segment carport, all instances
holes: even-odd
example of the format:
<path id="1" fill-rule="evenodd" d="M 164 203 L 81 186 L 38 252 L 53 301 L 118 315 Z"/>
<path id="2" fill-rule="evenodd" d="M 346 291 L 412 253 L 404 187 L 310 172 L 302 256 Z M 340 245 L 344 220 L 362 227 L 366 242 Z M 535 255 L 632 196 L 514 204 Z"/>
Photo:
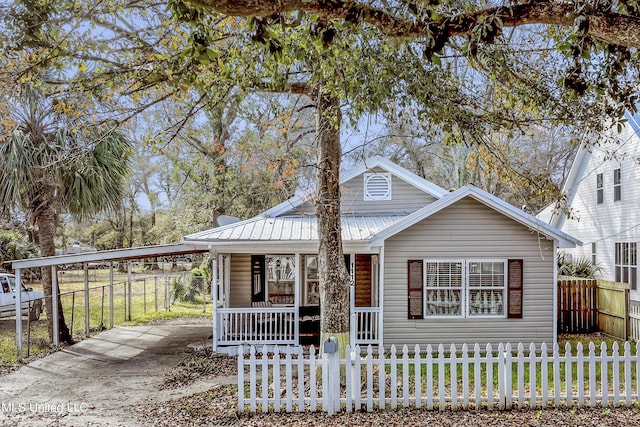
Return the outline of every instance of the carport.
<path id="1" fill-rule="evenodd" d="M 210 249 L 206 246 L 182 243 L 176 244 L 160 245 L 84 253 L 18 260 L 12 261 L 12 268 L 15 272 L 16 288 L 22 289 L 21 270 L 28 268 L 50 268 L 52 280 L 52 312 L 50 316 L 54 319 L 58 319 L 58 303 L 57 268 L 61 265 L 79 263 L 85 265 L 92 262 L 109 262 L 110 266 L 109 280 L 113 284 L 113 262 L 158 257 L 210 252 Z M 23 357 L 22 318 L 21 308 L 22 300 L 21 292 L 16 292 L 16 336 L 17 358 L 20 362 Z M 53 343 L 55 347 L 59 345 L 59 330 L 58 321 L 53 321 Z M 85 310 L 86 328 L 88 333 L 89 305 L 87 300 L 85 304 Z M 85 299 L 88 298 L 88 279 L 85 273 Z M 211 282 L 216 283 L 215 274 Z M 129 266 L 129 277 L 131 274 L 131 266 Z M 213 262 L 216 262 L 214 257 Z"/>

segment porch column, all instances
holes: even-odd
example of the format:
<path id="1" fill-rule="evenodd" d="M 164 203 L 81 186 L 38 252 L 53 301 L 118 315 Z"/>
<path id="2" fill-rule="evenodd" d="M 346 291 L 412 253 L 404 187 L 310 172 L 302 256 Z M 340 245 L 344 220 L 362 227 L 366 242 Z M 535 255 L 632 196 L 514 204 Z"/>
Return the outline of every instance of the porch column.
<path id="1" fill-rule="evenodd" d="M 384 286 L 385 270 L 384 272 L 385 264 L 385 257 L 384 246 L 381 246 L 379 253 L 379 262 L 378 293 L 378 345 L 383 347 L 384 321 Z"/>
<path id="2" fill-rule="evenodd" d="M 350 311 L 350 344 L 352 348 L 356 345 L 357 331 L 357 317 L 355 311 L 355 272 L 356 264 L 355 260 L 356 254 L 350 252 L 349 256 L 350 288 L 350 295 L 349 299 Z"/>
<path id="3" fill-rule="evenodd" d="M 218 333 L 217 332 L 218 296 L 218 264 L 217 253 L 211 250 L 212 264 L 212 277 L 211 282 L 213 310 L 212 311 L 212 351 L 215 353 L 217 350 Z"/>
<path id="4" fill-rule="evenodd" d="M 301 256 L 299 252 L 295 252 L 295 263 L 294 290 L 294 309 L 295 307 L 294 316 L 294 331 L 295 344 L 298 345 L 300 344 L 299 337 L 299 327 L 300 297 L 300 292 L 302 285 L 301 275 L 303 268 L 301 261 Z"/>
<path id="5" fill-rule="evenodd" d="M 558 270 L 556 261 L 553 264 L 553 305 L 554 309 L 552 311 L 553 337 L 553 344 L 557 342 L 558 326 L 558 279 L 557 274 Z M 553 259 L 557 261 L 557 252 L 558 242 L 554 241 L 553 255 Z"/>
<path id="6" fill-rule="evenodd" d="M 21 291 L 22 287 L 21 280 L 21 269 L 15 269 L 15 276 L 16 296 L 15 300 L 16 308 L 16 337 L 17 355 L 17 359 L 19 362 L 22 361 L 22 324 L 21 305 L 22 301 Z"/>

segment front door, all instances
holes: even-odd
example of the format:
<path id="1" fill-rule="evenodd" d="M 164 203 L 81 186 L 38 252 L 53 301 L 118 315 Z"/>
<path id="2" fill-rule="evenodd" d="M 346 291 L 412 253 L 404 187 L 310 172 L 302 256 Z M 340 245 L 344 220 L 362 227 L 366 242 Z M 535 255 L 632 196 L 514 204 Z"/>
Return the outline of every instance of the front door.
<path id="1" fill-rule="evenodd" d="M 367 254 L 355 254 L 355 298 L 354 305 L 357 307 L 368 307 L 372 306 L 372 268 L 371 255 Z"/>

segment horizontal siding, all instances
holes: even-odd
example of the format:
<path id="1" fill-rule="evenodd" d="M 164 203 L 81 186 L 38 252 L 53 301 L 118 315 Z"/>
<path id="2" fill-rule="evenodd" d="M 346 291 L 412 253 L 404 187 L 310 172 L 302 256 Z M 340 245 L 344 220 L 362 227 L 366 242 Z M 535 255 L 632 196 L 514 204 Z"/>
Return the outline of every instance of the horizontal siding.
<path id="1" fill-rule="evenodd" d="M 232 308 L 251 307 L 251 254 L 231 254 L 230 281 L 230 307 Z"/>
<path id="2" fill-rule="evenodd" d="M 364 201 L 364 174 L 361 174 L 341 184 L 341 208 L 343 214 L 352 214 L 357 215 L 374 213 L 379 214 L 384 213 L 413 212 L 437 200 L 433 196 L 397 177 L 392 175 L 392 200 L 384 201 Z M 312 202 L 307 201 L 283 215 L 315 214 L 315 207 Z M 365 173 L 386 173 L 385 169 L 379 168 L 375 168 Z"/>
<path id="3" fill-rule="evenodd" d="M 605 269 L 601 275 L 602 279 L 613 281 L 615 279 L 614 256 L 615 242 L 640 242 L 640 236 L 640 181 L 640 164 L 636 161 L 640 154 L 640 140 L 632 132 L 631 127 L 627 126 L 619 137 L 623 141 L 619 144 L 609 143 L 594 147 L 586 160 L 577 183 L 576 193 L 571 205 L 573 218 L 565 220 L 562 226 L 563 231 L 583 241 L 583 246 L 564 251 L 576 257 L 586 257 L 591 260 L 591 243 L 596 242 L 597 263 Z M 621 168 L 621 201 L 613 202 L 613 170 Z M 599 172 L 603 174 L 604 199 L 602 204 L 597 204 L 596 177 Z"/>
<path id="4" fill-rule="evenodd" d="M 392 183 L 392 200 L 384 201 L 364 201 L 364 175 L 360 175 L 346 182 L 341 186 L 342 196 L 341 208 L 343 214 L 393 213 L 401 211 L 406 212 L 413 212 L 431 203 L 437 199 L 399 178 L 392 175 L 391 179 Z M 385 171 L 379 167 L 367 172 L 385 173 Z"/>
<path id="5" fill-rule="evenodd" d="M 467 198 L 402 232 L 385 242 L 384 329 L 385 346 L 407 344 L 462 344 L 510 342 L 515 343 L 522 342 L 551 343 L 553 339 L 553 268 L 554 262 L 553 243 L 531 231 L 527 228 L 472 199 Z M 407 260 L 426 258 L 502 258 L 524 259 L 523 286 L 523 319 L 481 319 L 477 318 L 408 320 Z"/>

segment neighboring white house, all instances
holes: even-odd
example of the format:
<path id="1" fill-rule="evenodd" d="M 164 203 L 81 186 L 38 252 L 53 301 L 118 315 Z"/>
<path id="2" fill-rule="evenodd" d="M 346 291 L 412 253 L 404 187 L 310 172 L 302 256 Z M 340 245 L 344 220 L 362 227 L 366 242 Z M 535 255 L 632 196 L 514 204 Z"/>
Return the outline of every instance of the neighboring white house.
<path id="1" fill-rule="evenodd" d="M 638 135 L 638 125 L 635 119 L 628 115 L 628 123 L 620 132 L 594 146 L 581 147 L 577 154 L 563 190 L 567 198 L 566 203 L 573 213 L 571 218 L 560 212 L 554 212 L 554 206 L 547 207 L 537 216 L 541 219 L 582 241 L 583 245 L 575 248 L 563 250 L 575 260 L 583 257 L 593 261 L 603 268 L 601 279 L 630 283 L 631 300 L 640 300 L 640 293 L 638 289 L 638 245 L 640 241 L 640 139 Z"/>

